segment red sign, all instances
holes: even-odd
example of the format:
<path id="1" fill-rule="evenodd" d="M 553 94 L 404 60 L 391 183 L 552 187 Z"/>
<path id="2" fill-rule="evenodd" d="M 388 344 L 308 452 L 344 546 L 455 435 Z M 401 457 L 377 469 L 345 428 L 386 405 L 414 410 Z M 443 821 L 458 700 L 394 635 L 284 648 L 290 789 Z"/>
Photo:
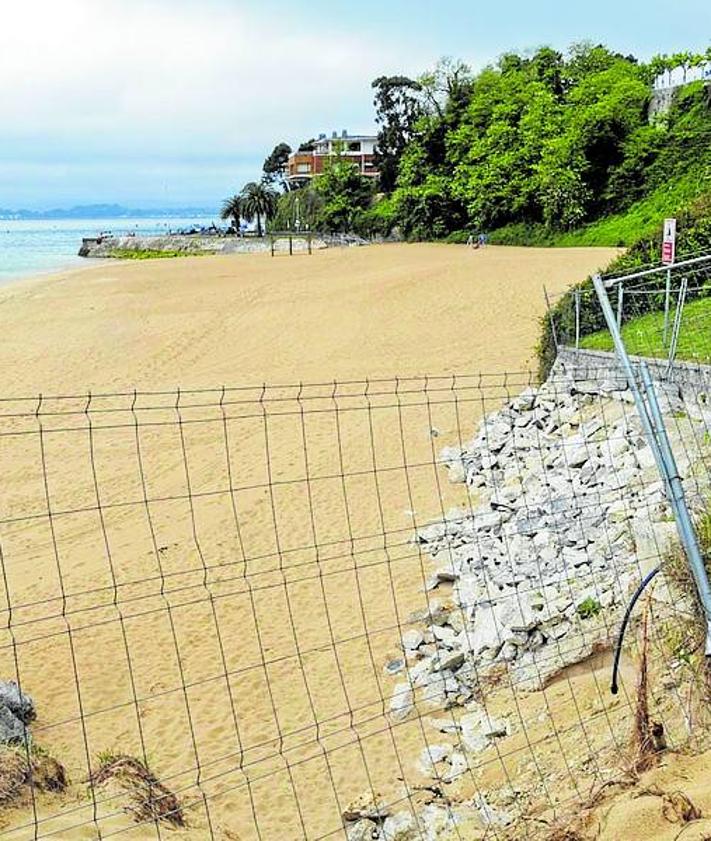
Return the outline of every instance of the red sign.
<path id="1" fill-rule="evenodd" d="M 662 263 L 666 265 L 675 263 L 676 249 L 676 219 L 673 218 L 664 220 L 664 231 L 662 247 Z"/>

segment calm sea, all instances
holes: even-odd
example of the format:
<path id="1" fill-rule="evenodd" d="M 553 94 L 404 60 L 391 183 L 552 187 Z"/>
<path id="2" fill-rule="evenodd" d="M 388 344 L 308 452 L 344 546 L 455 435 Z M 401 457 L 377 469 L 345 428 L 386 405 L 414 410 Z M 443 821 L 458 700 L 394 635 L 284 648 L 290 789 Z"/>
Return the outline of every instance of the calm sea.
<path id="1" fill-rule="evenodd" d="M 183 229 L 196 225 L 209 226 L 213 220 L 209 218 L 165 218 L 133 220 L 124 218 L 119 219 L 48 221 L 0 221 L 0 284 L 19 277 L 86 265 L 87 261 L 77 257 L 82 238 L 110 231 L 115 234 L 122 234 L 131 231 L 141 234 L 164 233 L 169 230 Z"/>

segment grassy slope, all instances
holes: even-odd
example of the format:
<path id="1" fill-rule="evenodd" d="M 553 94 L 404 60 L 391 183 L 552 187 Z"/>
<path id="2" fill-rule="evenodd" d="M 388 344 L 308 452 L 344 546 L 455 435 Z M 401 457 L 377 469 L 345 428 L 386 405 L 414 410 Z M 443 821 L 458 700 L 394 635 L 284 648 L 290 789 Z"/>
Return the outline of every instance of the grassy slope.
<path id="1" fill-rule="evenodd" d="M 689 302 L 684 310 L 678 345 L 677 358 L 711 364 L 711 297 Z M 629 353 L 646 356 L 666 357 L 668 352 L 662 345 L 663 325 L 663 312 L 654 312 L 632 320 L 623 326 L 622 333 Z M 608 331 L 600 331 L 581 338 L 581 347 L 598 350 L 612 350 L 612 340 Z M 673 324 L 673 311 L 670 320 Z"/>
<path id="2" fill-rule="evenodd" d="M 699 173 L 691 172 L 684 177 L 659 188 L 621 213 L 610 216 L 576 231 L 558 235 L 553 242 L 558 246 L 629 246 L 641 239 L 654 237 L 658 232 L 662 219 L 677 212 L 679 208 L 695 198 L 703 191 Z"/>
<path id="3" fill-rule="evenodd" d="M 625 210 L 573 231 L 558 233 L 553 232 L 541 225 L 529 225 L 517 224 L 504 227 L 492 233 L 491 242 L 495 244 L 566 247 L 583 246 L 630 246 L 641 240 L 654 238 L 658 234 L 663 218 L 678 213 L 680 208 L 696 198 L 708 188 L 700 172 L 694 171 L 655 190 Z"/>

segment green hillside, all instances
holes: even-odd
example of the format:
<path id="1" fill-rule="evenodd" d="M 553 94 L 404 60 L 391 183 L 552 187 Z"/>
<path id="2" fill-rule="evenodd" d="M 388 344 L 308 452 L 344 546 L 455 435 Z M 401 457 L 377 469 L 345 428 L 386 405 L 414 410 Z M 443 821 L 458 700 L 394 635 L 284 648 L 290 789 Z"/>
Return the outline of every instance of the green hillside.
<path id="1" fill-rule="evenodd" d="M 630 245 L 655 235 L 664 216 L 675 214 L 711 189 L 711 85 L 698 81 L 677 87 L 670 108 L 660 113 L 650 108 L 657 76 L 678 66 L 688 69 L 711 59 L 711 52 L 657 57 L 647 63 L 597 44 L 573 44 L 564 54 L 548 47 L 524 53 L 508 53 L 476 74 L 465 64 L 447 58 L 419 77 L 383 76 L 372 82 L 376 120 L 379 126 L 376 158 L 379 180 L 365 178 L 344 156 L 336 154 L 323 173 L 301 189 L 285 191 L 269 215 L 275 228 L 290 228 L 297 218 L 312 229 L 356 232 L 365 236 L 397 233 L 409 240 L 445 240 L 464 243 L 471 234 L 487 233 L 493 243 L 535 245 Z M 264 163 L 265 181 L 271 185 L 282 183 L 290 146 L 281 142 Z"/>

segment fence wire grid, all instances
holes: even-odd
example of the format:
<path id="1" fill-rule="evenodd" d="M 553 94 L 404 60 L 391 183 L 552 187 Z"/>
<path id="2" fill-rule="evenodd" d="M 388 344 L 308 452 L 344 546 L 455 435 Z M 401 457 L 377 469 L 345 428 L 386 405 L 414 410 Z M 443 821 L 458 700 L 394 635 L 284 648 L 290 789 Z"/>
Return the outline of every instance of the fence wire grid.
<path id="1" fill-rule="evenodd" d="M 529 373 L 406 378 L 209 390 L 46 396 L 0 400 L 0 675 L 31 697 L 36 715 L 26 714 L 16 746 L 0 754 L 0 783 L 6 784 L 8 753 L 31 769 L 4 796 L 0 835 L 9 838 L 168 838 L 254 839 L 405 838 L 537 837 L 628 762 L 636 698 L 637 633 L 628 635 L 620 696 L 609 695 L 609 649 L 631 591 L 673 544 L 673 524 L 624 382 L 590 368 L 583 373 L 560 365 L 540 389 Z M 650 705 L 670 747 L 700 739 L 692 703 L 695 607 L 666 577 L 655 590 L 650 629 L 654 683 Z M 702 513 L 711 476 L 710 409 L 697 393 L 666 388 L 666 417 L 694 511 Z M 47 776 L 48 756 L 65 770 Z"/>
<path id="2" fill-rule="evenodd" d="M 707 365 L 711 364 L 711 254 L 690 254 L 679 265 L 644 267 L 630 274 L 607 279 L 608 291 L 628 352 L 632 355 L 666 360 L 669 372 L 676 361 Z M 614 348 L 597 299 L 591 284 L 586 284 L 562 295 L 547 297 L 551 307 L 552 331 L 558 348 L 564 347 L 597 351 L 610 351 Z"/>

